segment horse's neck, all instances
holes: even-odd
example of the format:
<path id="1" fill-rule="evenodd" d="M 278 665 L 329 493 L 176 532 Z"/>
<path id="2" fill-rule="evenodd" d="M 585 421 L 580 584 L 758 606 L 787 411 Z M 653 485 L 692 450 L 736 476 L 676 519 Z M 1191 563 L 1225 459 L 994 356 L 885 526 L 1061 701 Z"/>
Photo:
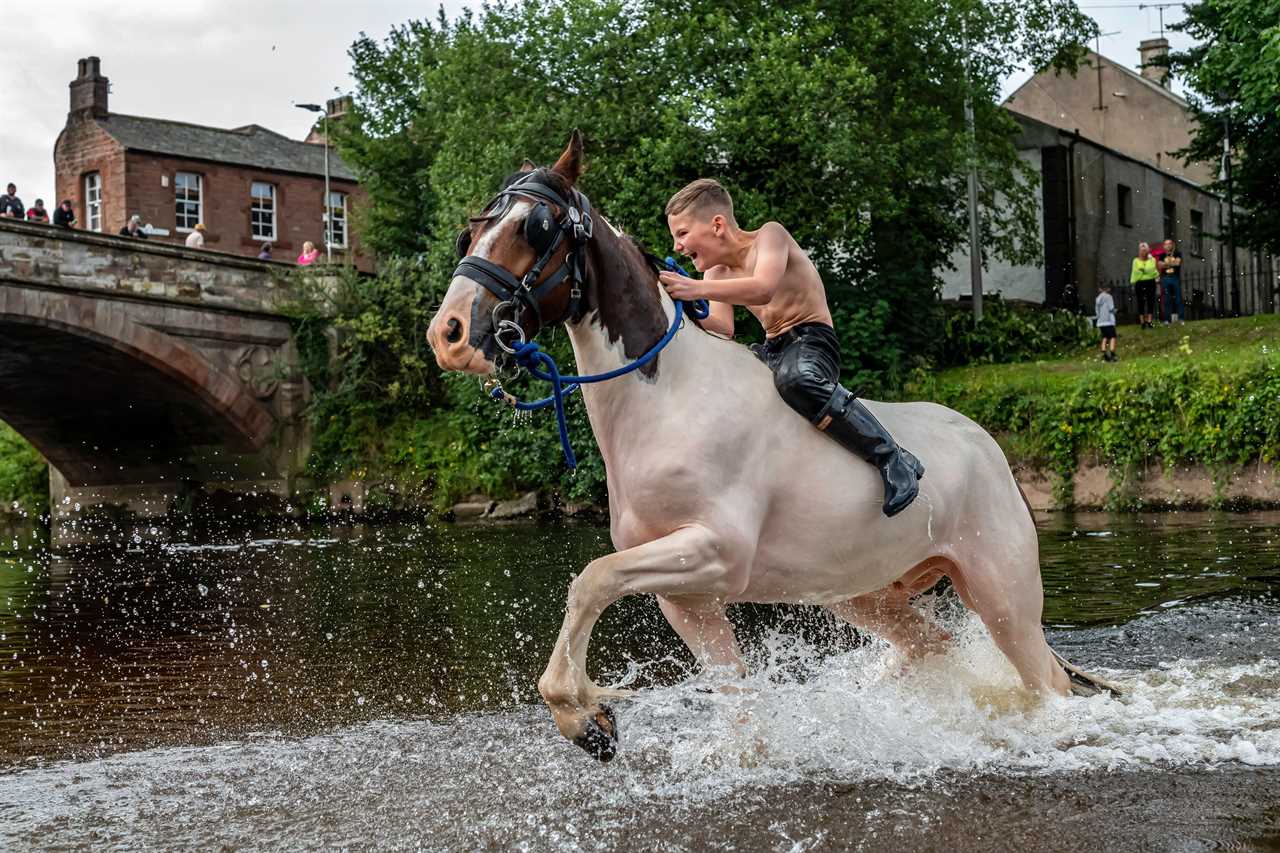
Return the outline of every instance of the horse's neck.
<path id="1" fill-rule="evenodd" d="M 579 374 L 596 374 L 612 370 L 635 361 L 655 344 L 669 328 L 675 312 L 675 305 L 656 282 L 647 268 L 638 268 L 635 263 L 597 263 L 593 264 L 598 273 L 593 284 L 591 309 L 580 322 L 568 326 Z M 607 382 L 583 386 L 589 414 L 598 438 L 603 442 L 613 418 L 631 417 L 637 408 L 664 404 L 672 395 L 653 393 L 660 384 L 667 390 L 683 385 L 690 368 L 690 350 L 695 349 L 702 332 L 686 322 L 657 357 L 656 369 L 637 370 Z M 606 244 L 595 249 L 604 255 L 623 252 L 622 246 Z M 626 311 L 617 311 L 618 305 L 627 305 Z M 619 238 L 609 234 L 611 243 Z"/>

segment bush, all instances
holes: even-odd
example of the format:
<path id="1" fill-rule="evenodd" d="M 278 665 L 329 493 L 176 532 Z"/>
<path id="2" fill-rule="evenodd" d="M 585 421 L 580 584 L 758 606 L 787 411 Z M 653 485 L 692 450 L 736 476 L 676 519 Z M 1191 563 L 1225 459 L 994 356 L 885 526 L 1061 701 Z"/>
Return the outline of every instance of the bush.
<path id="1" fill-rule="evenodd" d="M 938 354 L 939 365 L 945 367 L 989 363 L 1011 363 L 1072 352 L 1096 340 L 1096 330 L 1086 318 L 1065 310 L 1046 310 L 1034 307 L 1015 306 L 1002 299 L 998 293 L 983 297 L 983 318 L 980 325 L 975 328 L 971 305 L 946 303 L 944 333 Z"/>
<path id="2" fill-rule="evenodd" d="M 0 512 L 12 510 L 15 504 L 28 513 L 43 514 L 47 511 L 49 499 L 49 479 L 47 463 L 31 445 L 4 423 L 0 423 Z"/>
<path id="3" fill-rule="evenodd" d="M 1011 384 L 995 379 L 978 384 L 931 379 L 910 388 L 915 395 L 958 409 L 994 433 L 1013 439 L 1006 446 L 1014 460 L 1048 467 L 1059 478 L 1057 495 L 1061 504 L 1071 503 L 1070 483 L 1082 456 L 1093 454 L 1113 473 L 1112 505 L 1124 503 L 1126 480 L 1132 472 L 1148 465 L 1202 464 L 1217 476 L 1252 462 L 1280 461 L 1280 357 L 1271 354 L 1241 365 L 1177 362 L 1147 366 L 1135 373 L 1090 372 L 1064 388 L 1061 383 Z"/>

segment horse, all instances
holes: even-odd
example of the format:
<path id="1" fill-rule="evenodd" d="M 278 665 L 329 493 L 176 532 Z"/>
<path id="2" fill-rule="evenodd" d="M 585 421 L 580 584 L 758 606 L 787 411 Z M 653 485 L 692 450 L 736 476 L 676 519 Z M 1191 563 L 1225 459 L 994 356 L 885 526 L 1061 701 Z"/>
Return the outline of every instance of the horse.
<path id="1" fill-rule="evenodd" d="M 900 442 L 914 450 L 928 469 L 915 503 L 892 519 L 882 514 L 880 475 L 787 407 L 775 389 L 771 372 L 748 348 L 684 321 L 665 348 L 639 371 L 580 389 L 606 471 L 612 553 L 592 561 L 570 582 L 563 624 L 538 688 L 561 734 L 603 762 L 615 757 L 618 723 L 606 700 L 625 694 L 598 686 L 585 671 L 591 629 L 608 606 L 628 594 L 654 594 L 667 619 L 701 665 L 746 671 L 725 607 L 734 602 L 819 604 L 852 625 L 886 639 L 910 660 L 943 650 L 950 636 L 910 604 L 946 576 L 964 605 L 978 615 L 1029 691 L 1044 695 L 1111 687 L 1078 671 L 1049 648 L 1041 624 L 1043 597 L 1034 517 L 997 442 L 974 421 L 931 402 L 863 402 Z M 581 373 L 615 370 L 645 354 L 667 331 L 677 312 L 641 249 L 611 226 L 593 228 L 589 202 L 576 188 L 583 169 L 583 138 L 576 129 L 553 167 L 536 169 L 527 160 L 520 179 L 504 189 L 459 237 L 459 265 L 426 334 L 440 369 L 493 375 L 504 351 L 512 352 L 546 325 L 564 324 Z"/>

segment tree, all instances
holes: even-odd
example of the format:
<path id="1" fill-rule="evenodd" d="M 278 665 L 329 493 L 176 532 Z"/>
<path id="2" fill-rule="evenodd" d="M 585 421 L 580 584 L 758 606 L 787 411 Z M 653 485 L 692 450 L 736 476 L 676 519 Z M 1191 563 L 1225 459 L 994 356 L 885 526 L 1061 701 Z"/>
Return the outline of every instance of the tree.
<path id="1" fill-rule="evenodd" d="M 1280 0 L 1204 0 L 1185 7 L 1186 18 L 1173 28 L 1190 34 L 1198 44 L 1186 51 L 1172 54 L 1168 60 L 1172 71 L 1181 75 L 1193 92 L 1191 103 L 1198 122 L 1190 147 L 1178 153 L 1191 160 L 1217 164 L 1222 160 L 1224 141 L 1229 125 L 1232 163 L 1232 186 L 1236 207 L 1232 229 L 1237 243 L 1273 253 L 1280 253 L 1280 119 Z M 1224 179 L 1211 186 L 1219 193 L 1227 192 Z"/>
<path id="2" fill-rule="evenodd" d="M 335 143 L 369 190 L 365 237 L 381 254 L 413 257 L 374 285 L 356 285 L 351 317 L 338 319 L 354 330 L 342 369 L 377 372 L 338 387 L 389 389 L 340 440 L 318 439 L 337 459 L 411 407 L 415 418 L 439 418 L 447 405 L 456 420 L 440 433 L 467 435 L 467 445 L 503 457 L 501 476 L 519 480 L 554 462 L 554 442 L 511 433 L 488 443 L 508 422 L 492 408 L 473 412 L 457 404 L 478 399 L 474 380 L 447 376 L 427 396 L 404 391 L 422 385 L 420 353 L 399 351 L 387 341 L 415 334 L 450 280 L 455 234 L 524 157 L 546 163 L 558 154 L 571 127 L 587 134 L 588 169 L 581 186 L 608 220 L 660 254 L 670 241 L 662 211 L 669 196 L 694 177 L 718 176 L 734 194 L 740 221 L 749 228 L 772 219 L 786 224 L 821 270 L 845 348 L 846 381 L 864 395 L 883 393 L 936 348 L 941 328 L 938 274 L 966 235 L 964 175 L 975 158 L 982 178 L 986 256 L 1022 260 L 1039 255 L 1033 174 L 1016 157 L 1016 125 L 995 104 L 999 83 L 1017 64 L 1046 64 L 1092 33 L 1092 22 L 1065 0 L 788 0 L 784 2 L 700 0 L 499 0 L 474 14 L 401 26 L 382 46 L 363 36 L 350 51 L 357 85 L 353 118 L 335 129 Z M 976 146 L 962 121 L 965 98 L 972 97 L 977 117 Z M 378 289 L 412 288 L 413 310 Z M 571 360 L 563 336 L 551 343 L 555 357 Z M 470 459 L 475 472 L 495 463 Z"/>

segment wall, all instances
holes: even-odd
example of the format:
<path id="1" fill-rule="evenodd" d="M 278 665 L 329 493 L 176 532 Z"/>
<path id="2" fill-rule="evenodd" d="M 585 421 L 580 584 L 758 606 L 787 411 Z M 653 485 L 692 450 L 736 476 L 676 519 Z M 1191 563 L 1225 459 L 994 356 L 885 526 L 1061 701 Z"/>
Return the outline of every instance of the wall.
<path id="1" fill-rule="evenodd" d="M 1076 75 L 1049 69 L 1035 75 L 1008 98 L 1004 107 L 1069 132 L 1077 130 L 1087 139 L 1199 184 L 1207 184 L 1215 178 L 1212 168 L 1202 163 L 1187 165 L 1169 153 L 1188 146 L 1195 126 L 1185 100 L 1105 57 L 1090 52 Z M 1099 110 L 1098 66 L 1100 62 L 1102 82 L 1102 106 Z"/>
<path id="2" fill-rule="evenodd" d="M 56 198 L 45 205 L 52 211 L 65 199 L 71 198 L 78 221 L 77 228 L 88 229 L 88 219 L 83 196 L 83 178 L 86 173 L 98 171 L 102 178 L 103 212 L 102 232 L 113 234 L 125 225 L 128 217 L 125 204 L 125 154 L 123 148 L 95 122 L 72 116 L 58 137 L 54 149 Z"/>
<path id="3" fill-rule="evenodd" d="M 228 164 L 221 164 L 129 151 L 126 189 L 131 212 L 139 212 L 147 223 L 170 231 L 170 236 L 155 238 L 163 242 L 182 244 L 191 231 L 177 231 L 174 184 L 177 171 L 201 174 L 206 248 L 255 258 L 263 241 L 251 238 L 250 221 L 251 182 L 260 181 L 276 185 L 277 220 L 272 259 L 293 262 L 308 239 L 323 250 L 324 225 L 322 219 L 324 191 L 323 177 L 282 173 Z M 351 247 L 345 252 L 334 250 L 334 262 L 341 262 L 349 253 L 355 265 L 365 271 L 372 271 L 372 259 L 364 256 L 351 227 L 354 207 L 364 203 L 365 193 L 355 182 L 331 179 L 331 191 L 348 193 L 348 241 Z"/>
<path id="4" fill-rule="evenodd" d="M 983 270 L 983 293 L 1000 293 L 1006 299 L 1043 303 L 1046 297 L 1043 266 L 1013 265 L 999 258 L 988 258 L 988 267 Z M 967 240 L 954 258 L 955 269 L 942 271 L 942 299 L 956 299 L 969 296 L 972 291 Z M 1030 188 L 1036 199 L 1037 234 L 1042 246 L 1046 238 L 1045 232 L 1043 198 L 1038 184 Z M 1029 164 L 1039 177 L 1042 169 L 1040 148 L 1018 151 L 1019 159 Z"/>

